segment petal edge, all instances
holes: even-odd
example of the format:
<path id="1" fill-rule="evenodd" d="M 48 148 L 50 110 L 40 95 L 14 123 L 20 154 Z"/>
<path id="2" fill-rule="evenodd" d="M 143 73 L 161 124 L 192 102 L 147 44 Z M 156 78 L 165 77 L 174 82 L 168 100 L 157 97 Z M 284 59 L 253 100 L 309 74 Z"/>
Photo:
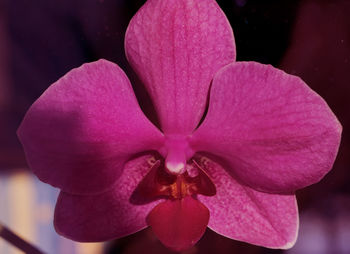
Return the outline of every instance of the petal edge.
<path id="1" fill-rule="evenodd" d="M 189 134 L 195 129 L 199 122 L 205 109 L 210 82 L 218 69 L 235 60 L 235 45 L 233 33 L 229 23 L 225 15 L 214 0 L 148 0 L 132 19 L 128 27 L 125 38 L 125 49 L 128 60 L 144 83 L 154 102 L 164 133 Z"/>
<path id="2" fill-rule="evenodd" d="M 75 195 L 61 192 L 56 204 L 54 219 L 54 225 L 57 232 L 61 235 L 70 239 L 81 242 L 91 242 L 111 240 L 111 239 L 123 237 L 141 230 L 147 226 L 145 219 L 148 213 L 159 201 L 150 202 L 140 205 L 135 205 L 129 201 L 133 192 L 137 185 L 154 164 L 151 156 L 146 155 L 129 161 L 125 167 L 122 175 L 115 186 L 108 191 L 100 194 L 90 195 Z"/>
<path id="3" fill-rule="evenodd" d="M 132 156 L 137 153 L 158 148 L 162 142 L 163 136 L 157 128 L 151 124 L 140 109 L 129 81 L 124 72 L 115 64 L 105 60 L 99 61 L 87 64 L 71 71 L 48 88 L 30 108 L 26 114 L 17 132 L 19 138 L 24 148 L 28 163 L 33 172 L 43 181 L 61 189 L 65 192 L 79 194 L 88 194 L 102 192 L 110 188 L 120 175 L 125 162 Z"/>
<path id="4" fill-rule="evenodd" d="M 219 234 L 229 238 L 269 248 L 278 249 L 287 249 L 292 247 L 296 241 L 298 233 L 299 222 L 298 215 L 298 210 L 295 195 L 282 195 L 259 192 L 241 184 L 229 175 L 222 166 L 205 157 L 202 157 L 199 162 L 212 178 L 217 188 L 217 193 L 214 197 L 198 196 L 199 200 L 210 210 L 210 219 L 208 227 Z"/>
<path id="5" fill-rule="evenodd" d="M 228 165 L 228 170 L 246 184 L 258 190 L 274 193 L 289 193 L 319 181 L 331 168 L 336 157 L 340 142 L 341 134 L 341 125 L 324 100 L 307 86 L 300 78 L 287 74 L 273 67 L 253 62 L 241 62 L 229 65 L 222 69 L 215 77 L 213 81 L 208 113 L 205 120 L 193 135 L 192 146 L 197 151 L 209 152 L 221 157 Z"/>

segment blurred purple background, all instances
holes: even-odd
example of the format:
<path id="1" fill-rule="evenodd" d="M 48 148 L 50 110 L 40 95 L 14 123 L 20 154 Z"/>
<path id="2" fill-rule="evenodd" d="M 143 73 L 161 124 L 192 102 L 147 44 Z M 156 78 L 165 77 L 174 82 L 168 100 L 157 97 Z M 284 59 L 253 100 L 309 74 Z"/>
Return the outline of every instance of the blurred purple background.
<path id="1" fill-rule="evenodd" d="M 208 230 L 202 240 L 193 248 L 185 253 L 280 253 L 341 254 L 350 253 L 350 139 L 349 135 L 350 117 L 350 1 L 346 0 L 225 0 L 217 0 L 229 19 L 235 32 L 238 61 L 257 61 L 274 65 L 292 74 L 300 76 L 309 86 L 323 97 L 338 117 L 343 126 L 343 136 L 339 154 L 333 169 L 322 181 L 297 193 L 300 210 L 300 233 L 296 246 L 289 251 L 271 250 L 227 239 Z M 144 2 L 140 0 L 73 0 L 69 1 L 49 0 L 0 0 L 0 173 L 0 196 L 6 195 L 1 190 L 1 185 L 20 169 L 26 169 L 26 164 L 23 152 L 15 134 L 17 128 L 27 109 L 41 94 L 47 87 L 71 69 L 84 63 L 104 58 L 116 63 L 124 69 L 133 83 L 137 96 L 147 115 L 155 122 L 150 101 L 139 81 L 135 77 L 125 58 L 123 44 L 125 31 L 130 19 Z M 169 253 L 166 249 L 159 244 L 150 231 L 146 230 L 132 236 L 109 243 L 105 247 L 105 253 L 138 253 L 145 250 L 150 253 Z M 0 215 L 11 212 L 5 201 L 0 206 Z M 50 202 L 54 204 L 56 195 L 53 195 Z M 47 227 L 52 227 L 50 220 Z M 50 191 L 48 185 L 46 191 Z"/>

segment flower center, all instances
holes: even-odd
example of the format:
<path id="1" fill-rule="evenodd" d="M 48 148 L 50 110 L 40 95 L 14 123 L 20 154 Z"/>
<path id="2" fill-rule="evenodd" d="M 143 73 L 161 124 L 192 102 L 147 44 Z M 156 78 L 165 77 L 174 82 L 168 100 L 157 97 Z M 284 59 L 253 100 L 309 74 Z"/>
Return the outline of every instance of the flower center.
<path id="1" fill-rule="evenodd" d="M 205 188 L 201 184 L 201 180 L 200 182 L 199 176 L 195 177 L 191 177 L 185 172 L 184 174 L 180 175 L 177 176 L 175 181 L 172 183 L 168 185 L 160 185 L 158 186 L 158 190 L 159 194 L 163 194 L 163 195 L 173 199 L 181 199 L 187 196 L 189 196 L 202 192 L 201 188 Z"/>
<path id="2" fill-rule="evenodd" d="M 194 151 L 189 147 L 188 137 L 181 135 L 167 135 L 165 138 L 165 142 L 163 147 L 159 151 L 161 155 L 165 158 L 165 168 L 170 174 L 179 175 L 184 173 L 187 169 L 187 161 L 194 155 Z"/>
<path id="3" fill-rule="evenodd" d="M 181 174 L 175 174 L 168 172 L 170 170 L 165 170 L 165 164 L 164 160 L 158 160 L 154 158 L 149 162 L 153 166 L 148 173 L 137 186 L 131 198 L 131 203 L 147 203 L 159 198 L 165 198 L 173 200 L 183 199 L 188 196 L 193 196 L 199 194 L 208 196 L 212 196 L 216 194 L 216 190 L 215 186 L 210 178 L 201 168 L 196 162 L 195 160 L 191 160 L 186 164 L 187 171 Z"/>
<path id="4" fill-rule="evenodd" d="M 188 248 L 197 242 L 204 233 L 209 221 L 210 212 L 208 208 L 197 199 L 197 194 L 208 196 L 214 196 L 216 193 L 216 189 L 211 179 L 196 161 L 201 160 L 201 156 L 196 156 L 191 159 L 186 159 L 190 154 L 187 149 L 189 144 L 178 139 L 171 139 L 164 148 L 165 159 L 155 155 L 146 161 L 151 168 L 138 185 L 130 198 L 130 202 L 134 204 L 145 204 L 163 198 L 164 200 L 158 203 L 147 215 L 146 221 L 154 233 L 163 244 L 177 251 L 183 250 Z M 169 167 L 169 162 L 173 162 L 173 159 L 178 157 L 172 157 L 175 153 L 183 155 L 183 169 L 174 172 L 172 167 Z"/>

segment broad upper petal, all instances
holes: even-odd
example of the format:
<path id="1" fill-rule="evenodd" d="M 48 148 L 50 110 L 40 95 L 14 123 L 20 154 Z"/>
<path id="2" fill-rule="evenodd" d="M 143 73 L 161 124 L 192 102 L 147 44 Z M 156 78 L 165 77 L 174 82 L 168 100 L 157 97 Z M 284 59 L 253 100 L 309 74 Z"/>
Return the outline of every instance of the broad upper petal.
<path id="1" fill-rule="evenodd" d="M 61 192 L 56 205 L 54 221 L 55 228 L 58 233 L 68 238 L 76 241 L 85 242 L 104 241 L 125 236 L 136 232 L 146 227 L 146 217 L 149 212 L 159 201 L 136 205 L 130 202 L 132 194 L 141 180 L 145 176 L 152 166 L 152 157 L 148 156 L 142 156 L 127 163 L 122 174 L 113 188 L 104 193 L 92 195 L 75 195 Z"/>
<path id="2" fill-rule="evenodd" d="M 152 98 L 159 116 L 162 128 L 165 133 L 189 134 L 195 129 L 199 122 L 205 109 L 210 82 L 218 69 L 235 60 L 235 46 L 233 33 L 227 18 L 214 0 L 148 0 L 132 19 L 126 32 L 125 45 L 127 58 L 146 86 Z"/>
<path id="3" fill-rule="evenodd" d="M 208 152 L 220 157 L 226 165 L 227 170 L 248 185 L 258 190 L 275 193 L 292 192 L 298 189 L 317 182 L 331 169 L 336 156 L 340 141 L 341 133 L 341 125 L 324 100 L 307 86 L 301 79 L 269 66 L 253 62 L 243 62 L 229 65 L 217 74 L 213 81 L 208 113 L 203 123 L 193 135 L 192 145 L 195 150 Z"/>
<path id="4" fill-rule="evenodd" d="M 43 94 L 29 109 L 18 131 L 19 138 L 23 145 L 29 166 L 41 180 L 69 193 L 84 194 L 101 192 L 110 188 L 121 174 L 125 162 L 136 153 L 157 148 L 162 139 L 162 135 L 158 129 L 151 124 L 141 111 L 128 79 L 122 70 L 115 64 L 104 60 L 100 60 L 74 69 L 48 88 Z"/>
<path id="5" fill-rule="evenodd" d="M 272 248 L 279 248 L 284 249 L 291 248 L 294 244 L 297 238 L 299 221 L 298 218 L 298 212 L 296 200 L 294 195 L 282 195 L 265 193 L 256 191 L 249 187 L 242 185 L 225 171 L 222 166 L 204 157 L 197 161 L 207 172 L 215 183 L 217 191 L 216 195 L 211 197 L 198 195 L 198 199 L 209 209 L 210 213 L 209 228 L 220 234 L 233 239 L 250 243 L 256 245 Z"/>

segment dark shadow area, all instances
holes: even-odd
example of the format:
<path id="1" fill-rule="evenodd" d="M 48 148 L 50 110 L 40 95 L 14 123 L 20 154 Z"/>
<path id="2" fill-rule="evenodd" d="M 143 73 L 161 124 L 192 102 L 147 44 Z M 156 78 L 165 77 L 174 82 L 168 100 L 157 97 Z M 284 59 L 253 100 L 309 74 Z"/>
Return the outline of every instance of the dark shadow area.
<path id="1" fill-rule="evenodd" d="M 255 61 L 276 66 L 280 63 L 286 49 L 288 48 L 291 35 L 290 32 L 293 27 L 295 21 L 297 10 L 299 6 L 300 0 L 284 0 L 286 1 L 272 0 L 261 1 L 257 0 L 217 0 L 218 3 L 224 11 L 228 18 L 233 28 L 235 37 L 237 54 L 237 61 Z"/>
<path id="2" fill-rule="evenodd" d="M 185 253 L 194 254 L 198 253 L 203 254 L 221 253 L 256 254 L 278 254 L 283 253 L 283 250 L 278 250 L 268 249 L 233 240 L 219 235 L 208 228 L 199 242 L 195 246 L 188 250 L 180 253 Z M 164 254 L 174 254 L 179 253 L 170 250 L 163 246 L 149 228 L 134 234 L 111 242 L 106 248 L 106 254 L 118 254 L 122 253 L 133 254 L 145 253 Z"/>

